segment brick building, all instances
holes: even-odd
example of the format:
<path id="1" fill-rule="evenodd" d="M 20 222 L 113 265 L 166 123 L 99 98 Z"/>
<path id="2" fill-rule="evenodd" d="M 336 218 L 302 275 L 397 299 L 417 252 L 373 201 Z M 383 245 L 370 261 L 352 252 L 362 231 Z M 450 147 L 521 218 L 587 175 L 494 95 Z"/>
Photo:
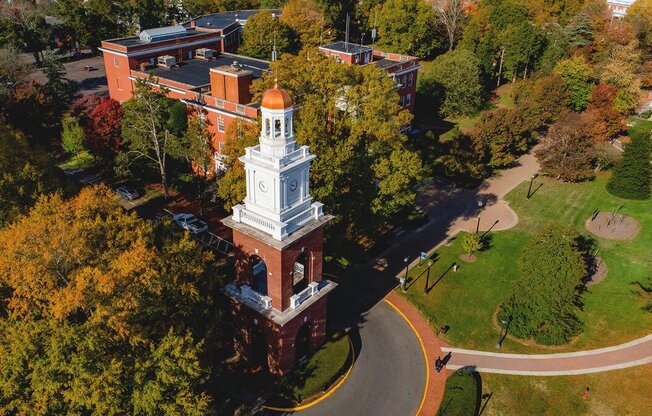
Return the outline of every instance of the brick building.
<path id="1" fill-rule="evenodd" d="M 203 110 L 199 113 L 207 119 L 209 128 L 213 136 L 213 146 L 216 150 L 214 157 L 216 169 L 224 169 L 222 150 L 226 139 L 226 131 L 229 125 L 237 119 L 253 122 L 259 117 L 258 104 L 252 102 L 250 88 L 253 81 L 269 70 L 269 62 L 232 54 L 240 43 L 240 33 L 248 18 L 259 10 L 249 10 L 201 16 L 179 26 L 144 30 L 138 36 L 102 41 L 102 48 L 110 97 L 122 102 L 130 98 L 135 87 L 136 80 L 153 78 L 156 86 L 163 86 L 168 89 L 170 97 L 181 100 L 191 107 Z M 270 10 L 274 14 L 279 14 L 279 10 Z"/>
<path id="2" fill-rule="evenodd" d="M 607 5 L 611 12 L 614 18 L 622 18 L 626 15 L 629 8 L 636 0 L 607 0 Z"/>
<path id="3" fill-rule="evenodd" d="M 396 82 L 401 106 L 413 113 L 415 104 L 417 75 L 419 66 L 418 58 L 411 56 L 383 52 L 368 46 L 339 41 L 328 45 L 321 46 L 319 49 L 323 54 L 348 65 L 365 65 L 369 64 L 374 65 L 383 70 Z"/>
<path id="4" fill-rule="evenodd" d="M 286 91 L 275 88 L 264 93 L 261 104 L 262 126 L 259 145 L 248 148 L 240 159 L 245 166 L 247 195 L 243 204 L 234 206 L 232 216 L 223 220 L 224 224 L 232 229 L 236 258 L 236 280 L 225 287 L 224 293 L 231 298 L 235 326 L 234 347 L 240 358 L 254 367 L 265 366 L 272 374 L 284 375 L 293 369 L 297 361 L 312 352 L 325 341 L 327 294 L 337 285 L 322 278 L 323 244 L 323 227 L 332 217 L 324 214 L 322 204 L 313 201 L 310 195 L 309 176 L 310 165 L 315 156 L 310 153 L 308 146 L 298 146 L 294 140 L 292 100 Z"/>
<path id="5" fill-rule="evenodd" d="M 103 52 L 110 97 L 122 102 L 131 98 L 137 79 L 150 79 L 155 86 L 165 87 L 170 97 L 180 100 L 196 110 L 208 121 L 208 127 L 213 136 L 214 158 L 216 170 L 225 169 L 223 152 L 228 126 L 237 119 L 255 123 L 260 115 L 259 104 L 252 101 L 250 88 L 254 80 L 262 78 L 264 73 L 268 71 L 270 62 L 233 54 L 240 42 L 240 34 L 248 18 L 259 10 L 247 10 L 201 16 L 182 25 L 144 30 L 137 36 L 102 41 L 101 51 Z M 418 58 L 382 52 L 369 47 L 342 42 L 337 42 L 320 48 L 323 53 L 349 64 L 373 64 L 384 70 L 396 81 L 401 105 L 413 112 L 418 64 Z M 269 10 L 273 15 L 280 15 L 280 10 Z"/>

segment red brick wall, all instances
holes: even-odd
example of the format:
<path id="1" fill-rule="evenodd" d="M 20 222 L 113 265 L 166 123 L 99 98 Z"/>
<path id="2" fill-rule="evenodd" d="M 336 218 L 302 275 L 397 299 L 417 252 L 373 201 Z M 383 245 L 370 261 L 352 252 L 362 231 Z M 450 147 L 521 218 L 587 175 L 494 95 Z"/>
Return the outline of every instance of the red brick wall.
<path id="1" fill-rule="evenodd" d="M 267 364 L 271 373 L 281 376 L 286 374 L 294 368 L 296 360 L 296 338 L 299 331 L 305 324 L 309 325 L 309 351 L 313 352 L 322 345 L 326 338 L 327 302 L 327 297 L 323 297 L 282 327 L 274 322 L 263 317 L 255 311 L 233 300 L 231 311 L 235 329 L 234 336 L 234 348 L 244 361 L 250 361 L 252 356 L 254 332 L 262 332 L 267 346 Z"/>
<path id="2" fill-rule="evenodd" d="M 290 298 L 293 294 L 293 278 L 292 273 L 295 260 L 305 251 L 307 260 L 307 282 L 318 282 L 322 280 L 323 260 L 323 228 L 319 228 L 281 251 L 234 229 L 233 234 L 233 241 L 236 248 L 236 267 L 237 279 L 240 284 L 250 283 L 252 278 L 250 257 L 256 255 L 264 261 L 268 272 L 267 281 L 267 294 L 272 300 L 272 306 L 276 309 L 282 311 L 290 307 Z"/>

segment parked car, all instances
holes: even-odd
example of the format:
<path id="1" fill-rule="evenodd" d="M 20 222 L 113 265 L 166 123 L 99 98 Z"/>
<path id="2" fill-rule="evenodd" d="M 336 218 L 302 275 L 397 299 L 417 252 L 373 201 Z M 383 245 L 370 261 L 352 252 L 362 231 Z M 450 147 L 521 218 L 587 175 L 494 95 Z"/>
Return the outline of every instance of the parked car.
<path id="1" fill-rule="evenodd" d="M 139 197 L 139 193 L 135 189 L 131 187 L 124 186 L 116 189 L 116 191 L 117 195 L 128 200 L 133 200 L 138 198 Z"/>
<path id="2" fill-rule="evenodd" d="M 208 230 L 208 224 L 205 222 L 197 218 L 192 214 L 183 213 L 174 215 L 173 219 L 179 226 L 189 231 L 193 234 L 198 234 L 204 232 Z"/>

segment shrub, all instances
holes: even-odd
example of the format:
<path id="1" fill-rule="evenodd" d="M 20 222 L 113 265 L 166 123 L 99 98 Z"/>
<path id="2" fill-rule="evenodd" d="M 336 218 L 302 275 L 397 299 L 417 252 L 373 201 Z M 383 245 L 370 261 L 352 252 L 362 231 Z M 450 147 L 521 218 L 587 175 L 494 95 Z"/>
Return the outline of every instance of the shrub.
<path id="1" fill-rule="evenodd" d="M 479 409 L 480 397 L 481 391 L 480 378 L 477 372 L 462 368 L 454 373 L 446 380 L 444 396 L 442 401 L 442 405 L 437 413 L 437 416 L 448 415 L 457 415 L 461 416 L 476 415 Z"/>

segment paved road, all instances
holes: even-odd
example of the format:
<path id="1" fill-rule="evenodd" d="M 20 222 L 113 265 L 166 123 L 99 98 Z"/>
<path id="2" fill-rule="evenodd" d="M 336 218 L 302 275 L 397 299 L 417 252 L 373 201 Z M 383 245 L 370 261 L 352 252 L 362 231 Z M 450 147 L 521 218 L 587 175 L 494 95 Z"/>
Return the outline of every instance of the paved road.
<path id="1" fill-rule="evenodd" d="M 380 302 L 365 315 L 366 321 L 360 325 L 359 334 L 364 341 L 360 347 L 356 363 L 346 382 L 329 398 L 310 408 L 295 414 L 303 416 L 313 416 L 332 415 L 336 416 L 355 415 L 415 415 L 422 399 L 426 381 L 426 375 L 422 351 L 414 333 L 405 321 L 386 302 Z"/>
<path id="2" fill-rule="evenodd" d="M 481 372 L 521 375 L 552 376 L 585 374 L 625 368 L 648 363 L 652 363 L 652 334 L 648 336 L 620 345 L 600 349 L 567 353 L 543 354 L 530 355 L 526 354 L 504 354 L 443 347 L 442 350 L 446 352 L 451 351 L 451 358 L 447 365 L 448 369 L 454 370 L 464 367 L 474 367 Z"/>
<path id="3" fill-rule="evenodd" d="M 406 416 L 415 415 L 423 396 L 425 385 L 425 363 L 419 342 L 409 326 L 391 307 L 381 300 L 396 287 L 398 275 L 405 271 L 404 257 L 411 261 L 418 261 L 420 251 L 429 252 L 447 237 L 464 227 L 466 221 L 473 220 L 482 213 L 481 229 L 489 228 L 497 218 L 511 218 L 503 209 L 490 209 L 498 204 L 499 198 L 538 171 L 538 166 L 533 156 L 527 155 L 519 159 L 520 165 L 488 180 L 475 190 L 442 190 L 432 186 L 424 189 L 419 203 L 430 218 L 429 222 L 418 230 L 410 232 L 382 254 L 382 266 L 375 266 L 373 262 L 356 267 L 343 278 L 338 288 L 329 296 L 329 322 L 335 326 L 350 328 L 353 342 L 359 356 L 349 377 L 335 394 L 311 408 L 295 413 L 300 415 L 355 416 L 360 415 Z M 423 410 L 436 408 L 437 404 L 425 403 Z M 498 217 L 489 217 L 489 212 L 495 213 Z M 478 207 L 477 201 L 483 201 L 482 207 Z M 512 226 L 516 221 L 508 221 Z"/>

